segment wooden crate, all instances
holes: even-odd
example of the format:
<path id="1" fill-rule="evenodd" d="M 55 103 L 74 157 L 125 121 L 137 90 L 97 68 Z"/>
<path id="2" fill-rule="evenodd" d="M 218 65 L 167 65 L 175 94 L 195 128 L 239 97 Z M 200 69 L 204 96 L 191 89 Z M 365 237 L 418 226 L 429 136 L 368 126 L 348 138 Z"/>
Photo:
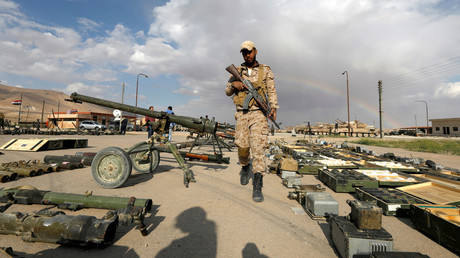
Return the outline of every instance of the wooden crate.
<path id="1" fill-rule="evenodd" d="M 428 201 L 435 204 L 447 204 L 456 205 L 460 204 L 460 189 L 456 188 L 443 184 L 431 182 L 427 182 L 425 183 L 417 184 L 413 185 L 405 186 L 397 188 L 400 192 L 401 191 L 405 192 L 411 195 Z"/>

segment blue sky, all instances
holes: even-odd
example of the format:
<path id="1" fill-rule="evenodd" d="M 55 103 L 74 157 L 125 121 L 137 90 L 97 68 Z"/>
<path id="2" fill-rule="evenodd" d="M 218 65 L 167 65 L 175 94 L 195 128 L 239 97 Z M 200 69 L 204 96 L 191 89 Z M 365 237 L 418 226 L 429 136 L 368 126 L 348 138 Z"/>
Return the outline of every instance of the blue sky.
<path id="1" fill-rule="evenodd" d="M 369 124 L 378 124 L 378 105 L 377 82 L 383 80 L 384 127 L 414 126 L 414 115 L 422 122 L 425 118 L 425 108 L 418 100 L 428 101 L 431 118 L 460 117 L 460 1 L 416 0 L 390 0 L 384 1 L 362 0 L 333 0 L 325 1 L 303 0 L 239 0 L 231 1 L 207 0 L 135 1 L 83 0 L 26 0 L 20 1 L 0 0 L 0 81 L 7 85 L 28 88 L 51 89 L 68 93 L 75 92 L 121 102 L 122 83 L 126 83 L 124 103 L 135 104 L 136 81 L 138 73 L 148 74 L 149 78 L 139 77 L 138 105 L 146 107 L 152 105 L 159 111 L 172 104 L 176 114 L 199 117 L 206 114 L 219 120 L 233 123 L 234 107 L 231 100 L 223 93 L 228 75 L 224 68 L 232 63 L 241 64 L 239 45 L 246 40 L 254 41 L 259 51 L 258 60 L 271 66 L 274 72 L 279 98 L 278 120 L 287 126 L 305 122 L 333 122 L 337 119 L 346 121 L 346 78 L 341 73 L 347 69 L 349 75 L 351 119 L 357 119 Z"/>

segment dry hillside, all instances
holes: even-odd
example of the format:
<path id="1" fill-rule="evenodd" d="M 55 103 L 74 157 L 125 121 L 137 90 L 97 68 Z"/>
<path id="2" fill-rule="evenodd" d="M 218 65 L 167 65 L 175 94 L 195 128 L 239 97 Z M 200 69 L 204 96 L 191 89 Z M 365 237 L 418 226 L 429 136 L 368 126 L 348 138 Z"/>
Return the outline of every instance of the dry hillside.
<path id="1" fill-rule="evenodd" d="M 90 110 L 96 112 L 112 113 L 112 109 L 107 108 L 87 103 L 79 104 L 63 100 L 70 97 L 66 93 L 49 90 L 29 89 L 13 87 L 0 84 L 0 113 L 4 114 L 6 119 L 17 123 L 19 106 L 17 105 L 12 105 L 11 102 L 15 100 L 20 100 L 22 95 L 21 120 L 23 122 L 31 122 L 41 118 L 42 113 L 42 109 L 44 109 L 44 121 L 53 112 L 65 112 L 71 109 L 76 109 L 79 111 L 86 111 Z"/>

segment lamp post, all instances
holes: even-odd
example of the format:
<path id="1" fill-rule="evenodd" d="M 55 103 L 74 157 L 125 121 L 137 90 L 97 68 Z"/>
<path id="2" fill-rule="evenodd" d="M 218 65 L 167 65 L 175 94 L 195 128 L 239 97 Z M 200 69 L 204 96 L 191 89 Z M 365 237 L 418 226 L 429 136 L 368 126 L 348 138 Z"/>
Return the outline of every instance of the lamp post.
<path id="1" fill-rule="evenodd" d="M 122 86 L 122 93 L 121 104 L 124 104 L 124 96 L 125 84 L 123 81 Z"/>
<path id="2" fill-rule="evenodd" d="M 147 79 L 148 77 L 148 76 L 142 73 L 139 73 L 137 76 L 136 91 L 136 101 L 135 105 L 137 108 L 138 93 L 138 87 L 139 75 L 142 75 L 146 77 Z"/>
<path id="3" fill-rule="evenodd" d="M 146 78 L 148 78 L 148 76 L 142 73 L 139 73 L 137 76 L 136 91 L 136 101 L 135 105 L 137 109 L 138 92 L 138 87 L 139 75 L 142 75 Z M 136 115 L 135 113 L 136 121 L 135 130 L 137 130 L 137 112 Z"/>
<path id="4" fill-rule="evenodd" d="M 345 71 L 341 74 L 344 75 L 346 72 L 347 84 L 347 102 L 348 118 L 348 135 L 351 136 L 350 123 L 350 118 L 349 101 L 349 88 L 348 77 L 348 73 L 349 72 Z"/>
<path id="5" fill-rule="evenodd" d="M 428 113 L 428 106 L 426 101 L 420 100 L 416 100 L 416 102 L 421 102 L 425 103 L 426 109 L 426 126 L 429 127 L 429 123 L 428 120 L 429 122 Z M 427 129 L 428 131 L 428 128 Z"/>

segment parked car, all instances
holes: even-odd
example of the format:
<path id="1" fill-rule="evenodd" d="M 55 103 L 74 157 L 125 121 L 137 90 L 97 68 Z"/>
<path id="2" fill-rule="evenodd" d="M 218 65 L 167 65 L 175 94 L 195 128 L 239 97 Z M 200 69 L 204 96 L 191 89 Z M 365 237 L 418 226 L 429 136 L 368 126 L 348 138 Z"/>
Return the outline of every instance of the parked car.
<path id="1" fill-rule="evenodd" d="M 85 130 L 83 129 L 90 130 L 102 130 L 102 131 L 106 129 L 106 126 L 99 123 L 95 121 L 89 120 L 85 120 L 81 122 L 79 127 L 81 128 L 79 129 Z"/>
<path id="2" fill-rule="evenodd" d="M 119 120 L 115 121 L 110 121 L 108 128 L 109 130 L 114 131 L 118 131 L 120 127 Z M 128 122 L 126 129 L 128 131 L 133 131 L 134 129 L 134 125 L 132 123 Z"/>

